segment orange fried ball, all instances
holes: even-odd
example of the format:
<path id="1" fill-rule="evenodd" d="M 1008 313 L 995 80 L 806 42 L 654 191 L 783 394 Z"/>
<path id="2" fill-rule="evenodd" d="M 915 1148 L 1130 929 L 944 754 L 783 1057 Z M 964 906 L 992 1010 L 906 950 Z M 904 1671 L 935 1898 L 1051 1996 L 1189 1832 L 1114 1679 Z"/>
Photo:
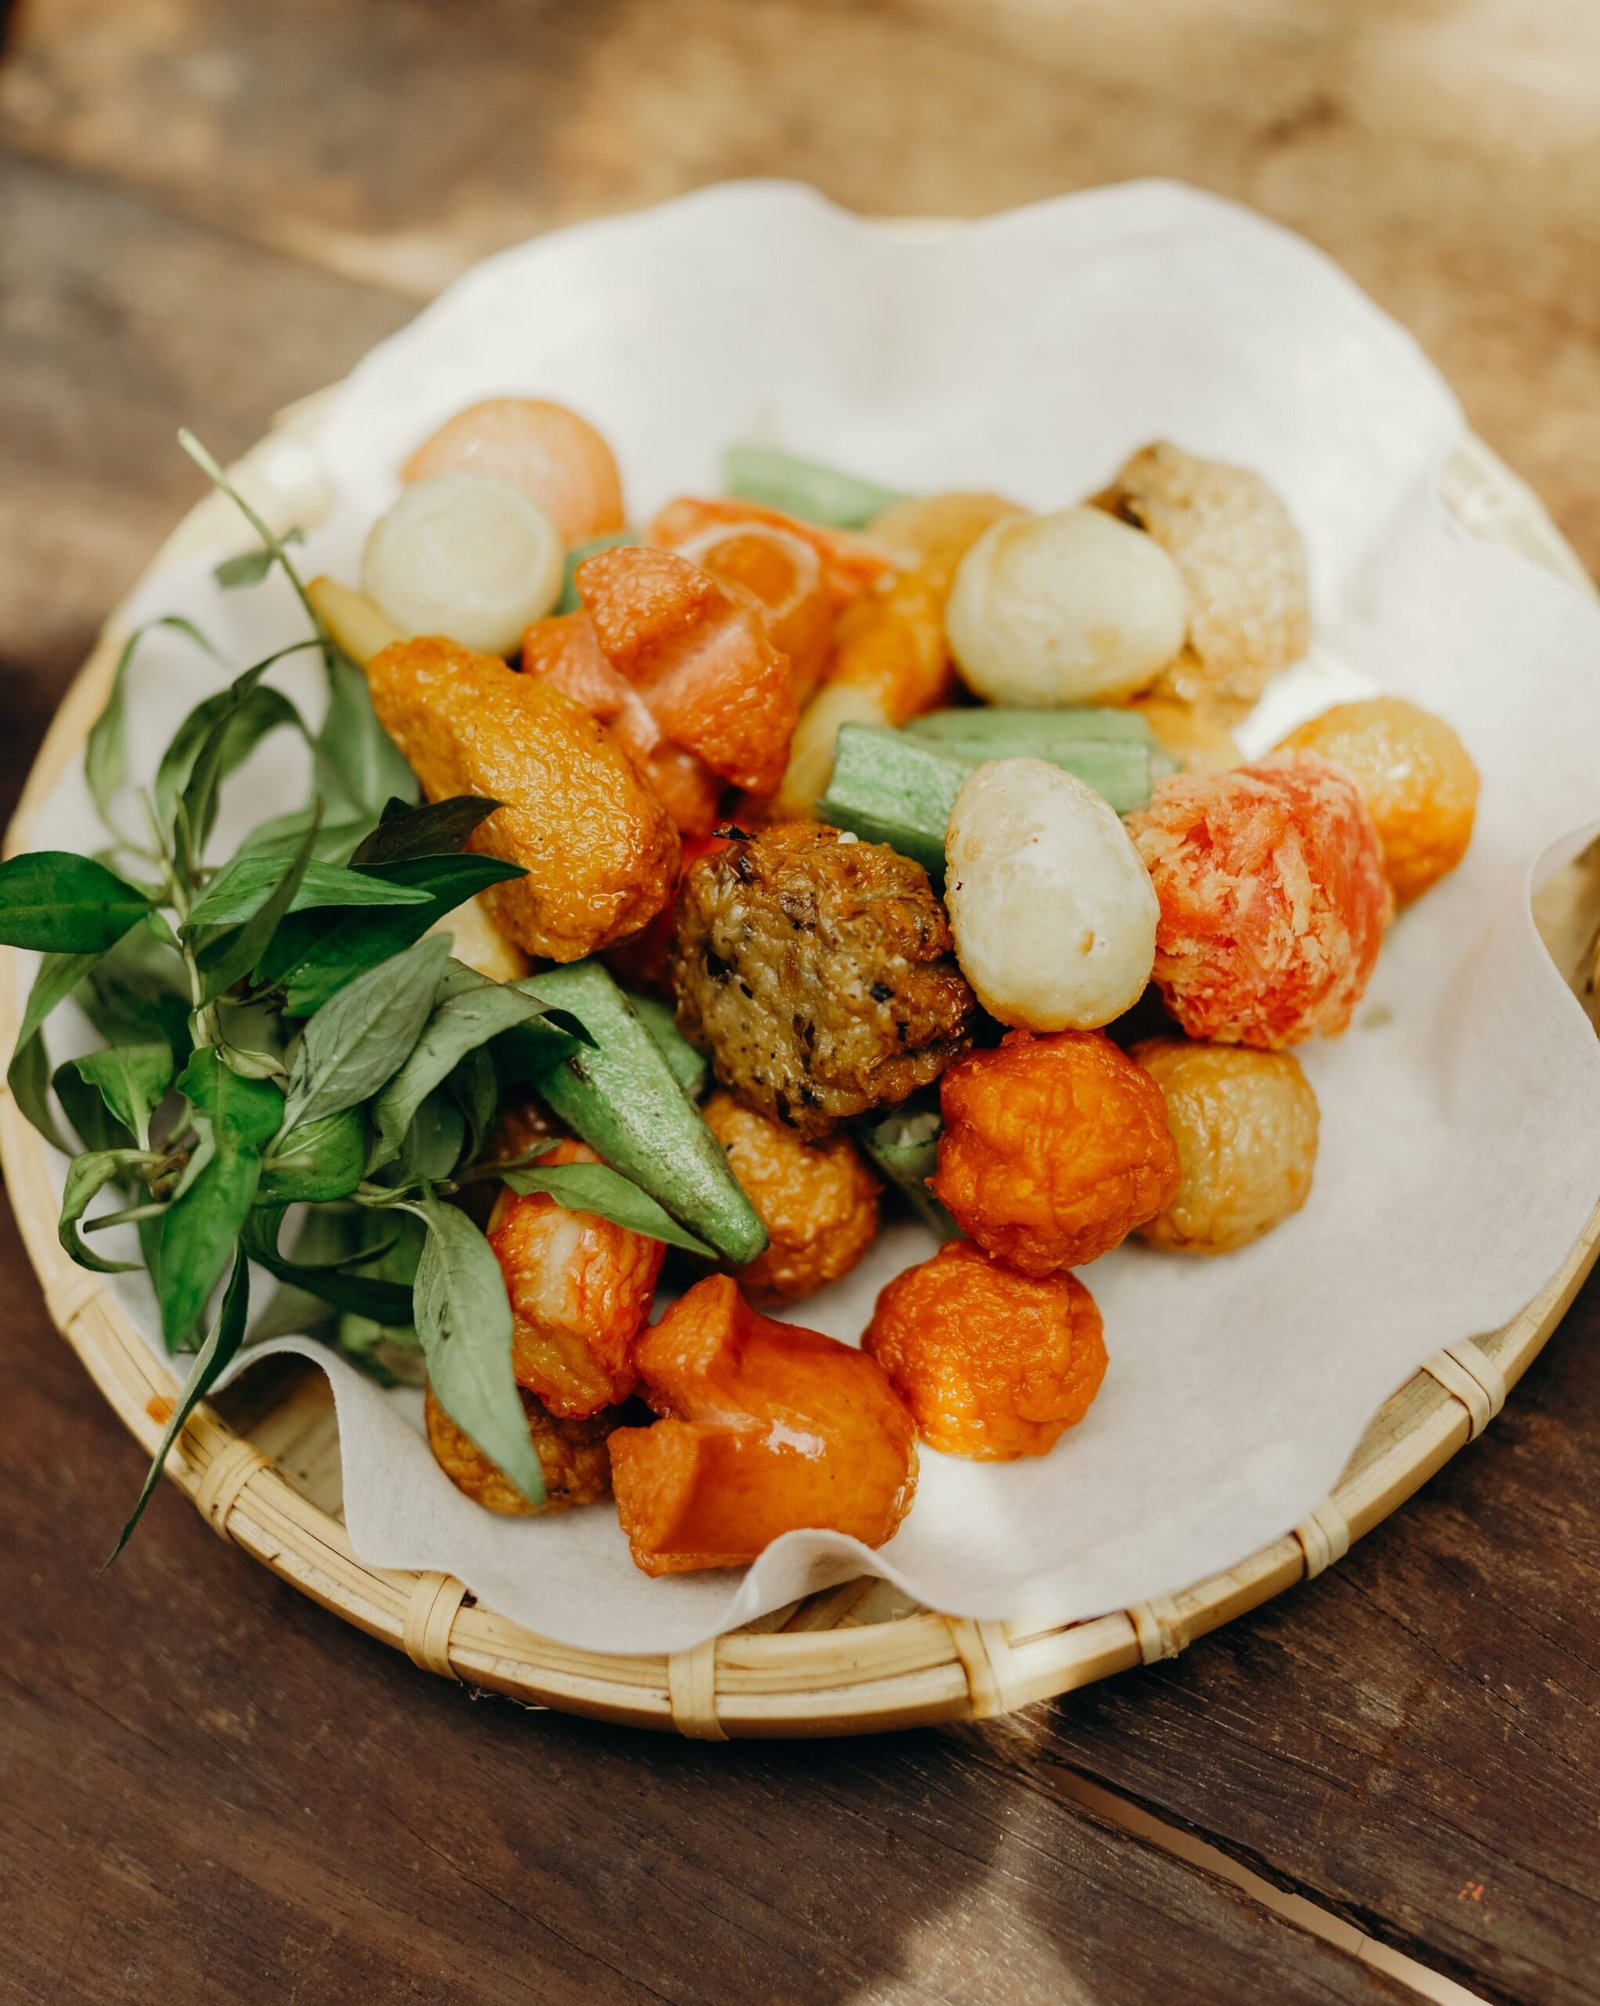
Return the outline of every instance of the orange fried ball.
<path id="1" fill-rule="evenodd" d="M 634 1344 L 646 1322 L 664 1252 L 663 1244 L 589 1213 L 570 1210 L 545 1193 L 507 1194 L 496 1208 L 488 1238 L 504 1276 L 513 1313 L 513 1370 L 516 1380 L 560 1418 L 585 1418 L 627 1397 L 635 1385 Z M 563 1140 L 540 1159 L 540 1167 L 601 1161 L 585 1144 Z"/>
<path id="2" fill-rule="evenodd" d="M 800 1527 L 837 1531 L 878 1547 L 894 1534 L 910 1506 L 916 1483 L 916 1442 L 911 1416 L 877 1364 L 863 1353 L 813 1330 L 768 1319 L 745 1303 L 730 1276 L 711 1276 L 684 1295 L 639 1342 L 636 1356 L 647 1399 L 660 1418 L 649 1428 L 619 1428 L 609 1441 L 619 1517 L 637 1566 L 653 1576 L 748 1564 L 773 1540 Z"/>
<path id="3" fill-rule="evenodd" d="M 1374 968 L 1391 904 L 1376 828 L 1355 784 L 1342 770 L 1310 754 L 1280 754 L 1222 774 L 1174 776 L 1159 782 L 1149 807 L 1128 817 L 1128 828 L 1151 874 L 1160 907 L 1153 975 L 1167 1008 L 1191 1037 L 1273 1049 L 1345 1029 Z"/>
<path id="4" fill-rule="evenodd" d="M 400 471 L 407 485 L 456 470 L 494 479 L 525 492 L 546 510 L 569 548 L 621 528 L 625 520 L 617 465 L 603 437 L 586 421 L 564 406 L 541 400 L 506 397 L 482 401 L 456 414 L 417 448 Z"/>
<path id="5" fill-rule="evenodd" d="M 507 1515 L 536 1515 L 602 1500 L 610 1491 L 610 1466 L 607 1439 L 618 1418 L 608 1412 L 583 1420 L 554 1419 L 530 1393 L 521 1394 L 533 1445 L 539 1458 L 547 1492 L 542 1506 L 533 1506 L 454 1422 L 428 1388 L 425 1404 L 425 1423 L 429 1447 L 442 1470 L 464 1494 L 488 1510 Z"/>
<path id="6" fill-rule="evenodd" d="M 978 1460 L 1007 1460 L 1047 1454 L 1065 1430 L 1082 1419 L 1099 1390 L 1107 1365 L 1100 1313 L 1088 1289 L 1070 1272 L 1032 1279 L 993 1261 L 969 1241 L 952 1241 L 930 1259 L 899 1274 L 882 1291 L 862 1343 L 909 1405 L 921 1439 L 934 1450 Z"/>
<path id="7" fill-rule="evenodd" d="M 433 801 L 471 793 L 504 803 L 473 832 L 468 848 L 520 865 L 525 875 L 490 888 L 482 897 L 490 916 L 525 952 L 564 962 L 578 959 L 644 927 L 667 902 L 678 879 L 679 841 L 671 819 L 622 746 L 583 707 L 559 690 L 443 638 L 401 640 L 383 649 L 367 667 L 375 713 Z"/>
<path id="8" fill-rule="evenodd" d="M 1131 1047 L 1130 1056 L 1153 1076 L 1166 1098 L 1168 1120 L 1182 1161 L 1182 1181 L 1169 1207 L 1137 1230 L 1149 1244 L 1166 1249 L 1216 1255 L 1250 1243 L 1303 1206 L 1310 1191 L 1318 1142 L 1319 1112 L 1315 1093 L 1292 1054 L 1156 1037 Z"/>
<path id="9" fill-rule="evenodd" d="M 944 1125 L 932 1189 L 963 1231 L 989 1255 L 1031 1277 L 1049 1276 L 1098 1258 L 1167 1206 L 1179 1187 L 1180 1165 L 1159 1087 L 1101 1031 L 1070 1031 L 1041 1035 L 1013 1030 L 992 1050 L 973 1053 L 946 1071 L 940 1085 Z"/>
<path id="10" fill-rule="evenodd" d="M 877 1231 L 879 1188 L 851 1141 L 841 1134 L 814 1145 L 802 1141 L 791 1126 L 745 1107 L 720 1090 L 703 1106 L 704 1119 L 726 1151 L 734 1173 L 767 1230 L 770 1245 L 756 1260 L 735 1272 L 749 1300 L 760 1306 L 796 1301 L 851 1271 L 869 1247 Z"/>
<path id="11" fill-rule="evenodd" d="M 1283 742 L 1284 749 L 1319 755 L 1343 768 L 1356 783 L 1377 826 L 1386 870 L 1398 905 L 1410 903 L 1455 868 L 1465 854 L 1472 835 L 1479 787 L 1478 771 L 1457 734 L 1443 719 L 1404 699 L 1385 697 L 1336 705 L 1295 730 Z"/>

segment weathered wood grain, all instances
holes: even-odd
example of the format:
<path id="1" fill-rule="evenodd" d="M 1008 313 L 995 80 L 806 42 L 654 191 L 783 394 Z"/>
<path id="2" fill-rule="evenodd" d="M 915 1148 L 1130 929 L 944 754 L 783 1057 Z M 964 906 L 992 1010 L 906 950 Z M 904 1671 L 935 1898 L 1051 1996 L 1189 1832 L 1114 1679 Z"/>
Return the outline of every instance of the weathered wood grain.
<path id="1" fill-rule="evenodd" d="M 1600 17 L 1591 0 L 1400 0 L 1144 0 L 988 0 L 585 0 L 581 7 L 537 0 L 289 0 L 254 8 L 229 0 L 26 0 L 0 95 L 0 141 L 38 156 L 148 188 L 176 207 L 335 269 L 427 294 L 480 255 L 556 222 L 660 198 L 730 174 L 792 174 L 869 213 L 975 214 L 1108 179 L 1173 174 L 1253 204 L 1316 239 L 1418 335 L 1455 384 L 1477 429 L 1539 487 L 1592 567 L 1600 567 L 1600 499 L 1587 471 L 1600 459 Z"/>
<path id="2" fill-rule="evenodd" d="M 1072 1695 L 1041 1715 L 1034 1744 L 996 1737 L 994 1761 L 1045 1789 L 1060 1764 L 1109 1784 L 1420 1959 L 1499 1999 L 1578 2002 L 1600 2000 L 1600 1816 L 1594 1786 L 1600 1727 L 1600 1519 L 1592 1472 L 1600 1427 L 1600 1282 L 1592 1281 L 1489 1433 L 1326 1575 L 1210 1638 L 1179 1660 Z"/>
<path id="3" fill-rule="evenodd" d="M 1214 2006 L 1400 2002 L 1405 1991 L 1188 1868 L 1036 1790 L 999 1787 L 983 1754 L 925 1735 L 850 1744 L 702 1747 L 528 1713 L 422 1676 L 221 1545 L 171 1491 L 158 1494 L 137 1541 L 109 1575 L 94 1574 L 137 1483 L 139 1458 L 45 1319 L 7 1213 L 0 1228 L 0 1308 L 9 1390 L 0 1418 L 0 1605 L 8 1611 L 0 1703 L 0 1864 L 8 1923 L 0 1938 L 0 1997 L 20 2001 L 478 2001 L 1005 2001 L 1140 2006 L 1165 1995 Z"/>

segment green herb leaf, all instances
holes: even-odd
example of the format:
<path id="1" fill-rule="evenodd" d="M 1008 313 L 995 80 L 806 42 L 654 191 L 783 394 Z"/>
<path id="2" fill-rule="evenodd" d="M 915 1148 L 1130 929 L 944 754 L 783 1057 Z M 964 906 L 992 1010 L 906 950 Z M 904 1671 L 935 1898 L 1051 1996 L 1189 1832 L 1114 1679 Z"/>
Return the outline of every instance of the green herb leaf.
<path id="1" fill-rule="evenodd" d="M 467 1161 L 473 1161 L 479 1156 L 496 1120 L 500 1098 L 498 1074 L 492 1053 L 487 1047 L 481 1047 L 467 1053 L 447 1077 L 446 1086 L 462 1113 L 468 1131 L 464 1152 Z"/>
<path id="2" fill-rule="evenodd" d="M 296 854 L 308 830 L 316 824 L 321 805 L 319 801 L 263 822 L 243 839 L 235 853 L 234 862 L 251 856 L 286 858 Z M 347 864 L 354 849 L 371 830 L 374 818 L 365 811 L 332 819 L 323 819 L 317 827 L 311 854 L 320 863 Z"/>
<path id="3" fill-rule="evenodd" d="M 354 1106 L 376 1094 L 407 1060 L 432 1010 L 441 972 L 449 957 L 449 942 L 434 935 L 349 982 L 308 1021 L 292 1061 L 285 1127 Z"/>
<path id="4" fill-rule="evenodd" d="M 295 1126 L 276 1140 L 264 1162 L 256 1196 L 259 1204 L 285 1205 L 298 1202 L 320 1203 L 347 1197 L 361 1183 L 367 1155 L 367 1126 L 361 1108 L 351 1107 Z"/>
<path id="5" fill-rule="evenodd" d="M 350 861 L 355 866 L 458 853 L 481 822 L 503 804 L 491 798 L 463 795 L 412 808 L 398 798 L 389 800 L 378 826 L 360 844 Z"/>
<path id="6" fill-rule="evenodd" d="M 425 888 L 386 882 L 353 869 L 312 861 L 308 843 L 306 861 L 283 911 L 299 912 L 318 908 L 427 905 L 431 896 Z M 236 859 L 223 868 L 191 908 L 184 930 L 190 933 L 201 928 L 241 924 L 253 918 L 281 885 L 286 871 L 281 857 L 259 857 Z"/>
<path id="7" fill-rule="evenodd" d="M 99 1090 L 81 1078 L 73 1061 L 56 1068 L 51 1084 L 84 1153 L 137 1148 L 133 1133 L 111 1115 Z"/>
<path id="8" fill-rule="evenodd" d="M 305 1263 L 285 1257 L 278 1251 L 276 1238 L 282 1211 L 262 1207 L 247 1220 L 241 1243 L 249 1258 L 282 1282 L 344 1312 L 366 1316 L 390 1326 L 406 1326 L 412 1322 L 412 1284 L 353 1273 L 331 1265 Z"/>
<path id="9" fill-rule="evenodd" d="M 537 1165 L 503 1171 L 501 1180 L 518 1193 L 546 1192 L 567 1209 L 592 1213 L 611 1222 L 709 1260 L 717 1259 L 716 1251 L 677 1223 L 659 1204 L 632 1181 L 603 1164 L 578 1163 L 545 1167 Z"/>
<path id="10" fill-rule="evenodd" d="M 168 1347 L 179 1346 L 193 1328 L 233 1254 L 260 1180 L 262 1151 L 278 1132 L 284 1111 L 284 1097 L 268 1082 L 243 1078 L 229 1068 L 214 1047 L 197 1049 L 176 1084 L 190 1102 L 201 1143 L 190 1160 L 189 1173 L 162 1219 L 158 1289 Z"/>
<path id="11" fill-rule="evenodd" d="M 213 578 L 219 587 L 226 590 L 256 585 L 264 580 L 278 560 L 279 550 L 265 545 L 258 549 L 242 553 L 219 562 L 213 569 Z M 290 528 L 280 539 L 280 547 L 305 541 L 300 528 Z"/>
<path id="12" fill-rule="evenodd" d="M 126 778 L 125 686 L 128 669 L 145 637 L 161 628 L 181 632 L 214 659 L 220 659 L 215 648 L 194 624 L 182 616 L 169 615 L 147 622 L 128 637 L 118 658 L 107 702 L 89 732 L 85 746 L 85 777 L 102 819 L 109 827 L 110 805 Z"/>
<path id="13" fill-rule="evenodd" d="M 7 1084 L 20 1111 L 51 1144 L 66 1154 L 72 1153 L 61 1136 L 49 1104 L 50 1062 L 41 1029 L 48 1017 L 98 963 L 98 954 L 47 954 L 42 958 L 25 1010 L 16 1045 L 7 1070 Z"/>
<path id="14" fill-rule="evenodd" d="M 234 1260 L 231 1277 L 216 1319 L 195 1358 L 154 1457 L 131 1515 L 105 1565 L 109 1566 L 121 1552 L 139 1520 L 163 1468 L 167 1454 L 194 1409 L 236 1355 L 243 1340 L 248 1317 L 249 1281 L 247 1262 L 241 1252 Z"/>
<path id="15" fill-rule="evenodd" d="M 426 1097 L 402 1136 L 395 1167 L 397 1183 L 404 1188 L 441 1183 L 450 1177 L 463 1158 L 466 1141 L 466 1122 L 461 1110 L 451 1095 L 441 1089 Z"/>
<path id="16" fill-rule="evenodd" d="M 532 1505 L 544 1502 L 543 1475 L 512 1368 L 513 1320 L 502 1271 L 484 1236 L 465 1214 L 429 1196 L 418 1209 L 429 1229 L 414 1287 L 414 1319 L 435 1397 L 453 1420 Z"/>
<path id="17" fill-rule="evenodd" d="M 190 996 L 182 961 L 159 917 L 136 926 L 89 971 L 78 1000 L 94 1027 L 108 1044 L 165 1041 L 181 1061 L 192 1047 L 189 1032 Z"/>
<path id="18" fill-rule="evenodd" d="M 37 851 L 20 854 L 0 865 L 0 942 L 47 953 L 97 956 L 115 945 L 154 906 L 152 897 L 89 857 L 66 851 Z"/>
<path id="19" fill-rule="evenodd" d="M 409 1056 L 378 1097 L 373 1110 L 375 1131 L 369 1169 L 375 1169 L 399 1155 L 402 1140 L 423 1101 L 444 1082 L 460 1060 L 505 1030 L 540 1015 L 543 1008 L 536 997 L 480 977 L 439 1001 Z"/>
<path id="20" fill-rule="evenodd" d="M 391 796 L 415 802 L 418 782 L 379 722 L 371 704 L 365 671 L 328 643 L 329 705 L 314 744 L 315 785 L 328 799 L 345 801 L 375 817 Z"/>
<path id="21" fill-rule="evenodd" d="M 149 1149 L 149 1118 L 170 1091 L 175 1073 L 171 1047 L 163 1042 L 108 1047 L 71 1061 L 62 1071 L 70 1071 L 99 1093 L 112 1117 L 135 1137 L 141 1150 Z"/>
<path id="22" fill-rule="evenodd" d="M 123 1180 L 132 1169 L 153 1161 L 144 1150 L 113 1149 L 86 1153 L 73 1159 L 66 1178 L 58 1231 L 62 1247 L 78 1266 L 100 1273 L 135 1272 L 140 1263 L 111 1261 L 94 1254 L 81 1240 L 77 1226 L 94 1197 L 109 1184 Z"/>
<path id="23" fill-rule="evenodd" d="M 207 1002 L 220 997 L 253 967 L 270 942 L 301 889 L 310 863 L 320 824 L 321 800 L 314 804 L 313 818 L 287 868 L 278 860 L 270 860 L 278 878 L 244 924 L 206 945 L 195 957 L 204 977 L 204 997 Z"/>

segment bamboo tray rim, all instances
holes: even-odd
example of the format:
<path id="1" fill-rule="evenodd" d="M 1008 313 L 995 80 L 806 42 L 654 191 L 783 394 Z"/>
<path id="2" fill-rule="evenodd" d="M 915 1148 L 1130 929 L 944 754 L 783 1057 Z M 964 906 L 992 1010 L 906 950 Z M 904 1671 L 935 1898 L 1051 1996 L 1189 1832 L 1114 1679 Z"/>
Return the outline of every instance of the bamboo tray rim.
<path id="1" fill-rule="evenodd" d="M 1229 1568 L 1174 1595 L 1064 1626 L 972 1620 L 926 1610 L 873 1622 L 855 1618 L 862 1582 L 823 1592 L 785 1612 L 785 1627 L 738 1630 L 682 1652 L 633 1656 L 581 1650 L 544 1639 L 477 1603 L 462 1583 L 439 1573 L 376 1569 L 356 1557 L 342 1521 L 307 1498 L 255 1442 L 202 1402 L 169 1453 L 164 1469 L 223 1539 L 232 1541 L 309 1597 L 432 1672 L 533 1705 L 705 1739 L 860 1733 L 991 1717 L 1164 1657 L 1332 1564 L 1486 1428 L 1553 1331 L 1600 1253 L 1600 1206 L 1563 1264 L 1521 1313 L 1496 1333 L 1451 1344 L 1430 1358 L 1377 1412 L 1332 1494 L 1302 1524 Z M 179 1381 L 127 1317 L 101 1277 L 75 1267 L 56 1238 L 58 1201 L 46 1146 L 8 1095 L 0 1089 L 0 1166 L 48 1312 L 128 1431 L 152 1454 Z M 1593 591 L 1588 575 L 1533 494 L 1482 442 L 1467 434 L 1439 474 L 1440 495 L 1464 528 Z M 74 759 L 105 698 L 125 623 L 115 612 L 54 716 L 3 842 L 6 856 L 25 846 L 42 800 Z M 255 500 L 282 519 L 303 503 L 304 466 L 283 453 L 322 399 L 300 405 L 240 465 Z M 211 496 L 188 514 L 143 574 L 148 579 L 180 554 L 215 540 L 224 519 Z M 0 948 L 0 1037 L 9 1051 L 20 1020 L 17 953 Z"/>

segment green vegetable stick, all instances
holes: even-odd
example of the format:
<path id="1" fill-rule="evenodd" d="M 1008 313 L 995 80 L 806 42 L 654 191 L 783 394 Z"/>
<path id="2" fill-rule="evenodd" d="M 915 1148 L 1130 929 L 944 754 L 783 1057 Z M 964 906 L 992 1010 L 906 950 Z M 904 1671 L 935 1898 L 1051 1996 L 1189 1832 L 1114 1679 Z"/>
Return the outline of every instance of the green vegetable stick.
<path id="1" fill-rule="evenodd" d="M 925 1225 L 943 1240 L 960 1237 L 957 1226 L 926 1184 L 937 1168 L 937 1144 L 942 1124 L 935 1096 L 917 1096 L 909 1103 L 890 1110 L 861 1125 L 856 1137 L 869 1161 L 902 1192 Z"/>
<path id="2" fill-rule="evenodd" d="M 691 1098 L 698 1101 L 704 1093 L 709 1079 L 709 1061 L 677 1028 L 673 1005 L 659 997 L 628 992 L 627 999 L 662 1052 L 678 1083 Z"/>
<path id="3" fill-rule="evenodd" d="M 549 1007 L 568 1010 L 585 1026 L 595 1043 L 571 1053 L 536 1081 L 541 1099 L 613 1168 L 634 1181 L 683 1224 L 738 1266 L 750 1261 L 767 1246 L 767 1233 L 729 1166 L 726 1155 L 685 1092 L 633 1004 L 598 961 L 588 960 L 541 972 L 529 985 Z"/>
<path id="4" fill-rule="evenodd" d="M 803 460 L 772 448 L 738 444 L 727 451 L 724 462 L 725 487 L 730 495 L 782 511 L 808 522 L 843 529 L 861 529 L 907 496 L 827 466 Z"/>
<path id="5" fill-rule="evenodd" d="M 938 749 L 982 759 L 1015 756 L 1052 757 L 1052 748 L 1069 748 L 1088 742 L 1154 743 L 1145 717 L 1133 710 L 1083 706 L 1048 709 L 984 706 L 939 709 L 915 718 L 902 727 L 907 735 Z"/>

